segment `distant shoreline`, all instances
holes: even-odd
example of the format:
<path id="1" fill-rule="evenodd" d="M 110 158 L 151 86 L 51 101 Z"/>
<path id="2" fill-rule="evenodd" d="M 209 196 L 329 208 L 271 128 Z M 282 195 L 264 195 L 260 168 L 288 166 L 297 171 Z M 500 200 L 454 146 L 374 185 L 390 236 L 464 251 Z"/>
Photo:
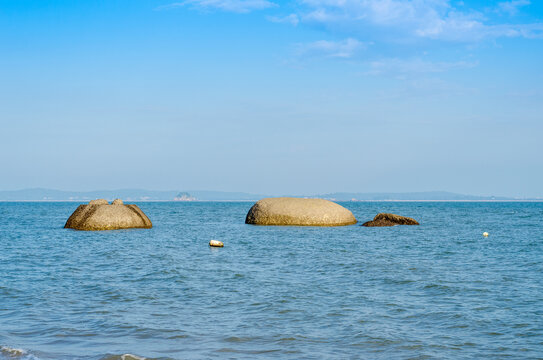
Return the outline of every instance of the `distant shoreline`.
<path id="1" fill-rule="evenodd" d="M 150 202 L 192 202 L 196 201 L 203 202 L 215 201 L 224 202 L 253 202 L 264 198 L 273 197 L 319 198 L 339 202 L 469 202 L 527 202 L 536 202 L 543 201 L 543 197 L 536 196 L 532 197 L 518 194 L 514 197 L 491 195 L 486 196 L 461 194 L 444 191 L 410 192 L 399 193 L 395 192 L 377 192 L 373 193 L 353 192 L 337 192 L 302 194 L 275 194 L 236 192 L 205 190 L 186 190 L 182 191 L 174 190 L 119 189 L 113 190 L 77 191 L 69 191 L 39 188 L 10 191 L 0 191 L 0 201 L 41 201 L 57 202 L 61 201 L 74 202 L 87 202 L 93 199 L 111 199 L 119 198 L 127 201 Z"/>
<path id="2" fill-rule="evenodd" d="M 343 203 L 364 203 L 387 202 L 447 202 L 470 203 L 483 203 L 524 202 L 531 202 L 536 203 L 543 202 L 543 199 L 522 199 L 500 200 L 387 200 L 336 200 L 326 199 L 334 202 Z M 195 200 L 187 201 L 165 200 L 136 200 L 126 199 L 125 201 L 129 202 L 152 203 L 200 203 L 219 202 L 223 203 L 234 202 L 255 202 L 261 199 L 247 200 Z M 0 200 L 0 203 L 17 203 L 26 202 L 31 203 L 35 202 L 44 203 L 87 203 L 89 200 L 81 200 Z"/>

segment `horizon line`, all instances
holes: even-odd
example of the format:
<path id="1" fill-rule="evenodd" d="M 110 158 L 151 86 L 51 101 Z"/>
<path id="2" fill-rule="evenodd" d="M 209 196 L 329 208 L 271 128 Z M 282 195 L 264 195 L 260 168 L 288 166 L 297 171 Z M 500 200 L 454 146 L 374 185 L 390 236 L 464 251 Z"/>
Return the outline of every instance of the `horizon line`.
<path id="1" fill-rule="evenodd" d="M 270 194 L 254 192 L 249 192 L 238 190 L 221 190 L 199 189 L 192 189 L 182 190 L 176 189 L 160 190 L 134 187 L 106 189 L 80 190 L 68 190 L 55 188 L 39 187 L 28 187 L 11 190 L 0 189 L 0 192 L 15 192 L 33 190 L 45 190 L 65 192 L 77 192 L 81 193 L 107 191 L 107 192 L 118 191 L 139 191 L 162 192 L 209 192 L 232 193 L 241 193 L 251 195 L 272 195 Z M 522 197 L 498 195 L 479 195 L 457 192 L 446 190 L 424 190 L 420 191 L 373 191 L 369 192 L 359 191 L 330 191 L 308 194 L 302 194 L 294 195 L 290 194 L 276 195 L 273 196 L 311 196 L 317 194 L 321 195 L 336 194 L 406 194 L 429 193 L 444 193 L 467 196 L 490 197 L 498 197 L 514 199 L 522 199 L 541 198 L 539 197 Z"/>

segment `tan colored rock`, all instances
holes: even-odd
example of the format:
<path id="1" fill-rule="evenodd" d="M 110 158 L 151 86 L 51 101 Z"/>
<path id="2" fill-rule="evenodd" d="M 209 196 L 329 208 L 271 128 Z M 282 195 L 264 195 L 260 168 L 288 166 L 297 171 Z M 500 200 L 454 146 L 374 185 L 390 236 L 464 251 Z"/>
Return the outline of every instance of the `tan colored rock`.
<path id="1" fill-rule="evenodd" d="M 101 199 L 92 201 L 85 205 L 80 205 L 69 218 L 65 224 L 65 228 L 94 231 L 101 230 L 109 230 L 133 228 L 151 228 L 152 224 L 148 217 L 145 215 L 137 205 L 131 204 L 124 205 L 121 201 L 116 201 L 110 206 L 106 200 Z"/>
<path id="2" fill-rule="evenodd" d="M 309 199 L 285 197 L 278 198 L 267 198 L 260 200 L 252 206 L 247 215 L 245 224 L 266 225 L 314 226 L 336 226 L 351 225 L 357 223 L 357 221 L 351 212 L 347 209 L 340 205 L 330 201 L 322 199 Z"/>
<path id="3" fill-rule="evenodd" d="M 115 199 L 112 203 L 112 205 L 122 205 L 125 203 L 120 199 Z"/>
<path id="4" fill-rule="evenodd" d="M 420 225 L 417 221 L 411 218 L 388 213 L 381 213 L 376 215 L 373 220 L 362 224 L 362 226 L 371 227 L 379 227 L 401 225 Z"/>

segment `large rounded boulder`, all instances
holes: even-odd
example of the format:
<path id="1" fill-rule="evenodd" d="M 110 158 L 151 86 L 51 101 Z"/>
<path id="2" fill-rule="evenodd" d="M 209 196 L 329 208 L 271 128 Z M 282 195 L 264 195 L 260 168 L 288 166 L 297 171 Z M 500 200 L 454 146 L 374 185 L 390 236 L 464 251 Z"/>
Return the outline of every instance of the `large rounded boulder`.
<path id="1" fill-rule="evenodd" d="M 380 227 L 400 225 L 420 225 L 415 219 L 407 217 L 394 214 L 386 213 L 380 213 L 376 215 L 372 221 L 365 222 L 362 226 L 371 227 Z"/>
<path id="2" fill-rule="evenodd" d="M 87 205 L 80 205 L 69 218 L 64 227 L 79 230 L 95 231 L 102 230 L 109 230 L 135 228 L 151 228 L 152 224 L 148 217 L 144 214 L 138 206 L 133 204 L 124 204 L 121 199 L 116 199 L 111 205 L 104 199 L 90 201 Z"/>
<path id="3" fill-rule="evenodd" d="M 278 198 L 267 198 L 260 200 L 253 205 L 246 216 L 246 224 L 265 225 L 309 226 L 338 226 L 351 225 L 357 223 L 357 221 L 351 212 L 342 206 L 333 202 L 322 199 L 311 199 L 284 197 Z"/>

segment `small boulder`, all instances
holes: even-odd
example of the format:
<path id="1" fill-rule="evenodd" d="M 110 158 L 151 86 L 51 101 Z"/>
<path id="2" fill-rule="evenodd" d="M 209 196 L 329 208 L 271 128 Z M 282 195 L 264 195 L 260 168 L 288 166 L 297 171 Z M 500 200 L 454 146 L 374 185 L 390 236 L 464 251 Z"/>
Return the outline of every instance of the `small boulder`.
<path id="1" fill-rule="evenodd" d="M 373 220 L 362 224 L 362 226 L 371 227 L 379 227 L 401 225 L 420 225 L 417 221 L 411 218 L 388 213 L 380 213 L 375 216 Z"/>
<path id="2" fill-rule="evenodd" d="M 115 199 L 112 203 L 112 205 L 122 205 L 125 203 L 120 199 Z"/>
<path id="3" fill-rule="evenodd" d="M 309 199 L 284 197 L 278 198 L 267 198 L 260 200 L 253 205 L 246 216 L 245 224 L 264 225 L 314 226 L 336 226 L 351 225 L 357 223 L 357 221 L 351 212 L 347 209 L 340 205 L 330 201 L 322 199 Z"/>
<path id="4" fill-rule="evenodd" d="M 79 230 L 97 231 L 98 230 L 109 230 L 135 228 L 151 228 L 152 224 L 148 217 L 145 215 L 137 205 L 131 204 L 124 205 L 121 199 L 116 199 L 111 206 L 105 199 L 101 199 L 91 201 L 86 205 L 80 205 L 69 218 L 64 227 Z"/>

